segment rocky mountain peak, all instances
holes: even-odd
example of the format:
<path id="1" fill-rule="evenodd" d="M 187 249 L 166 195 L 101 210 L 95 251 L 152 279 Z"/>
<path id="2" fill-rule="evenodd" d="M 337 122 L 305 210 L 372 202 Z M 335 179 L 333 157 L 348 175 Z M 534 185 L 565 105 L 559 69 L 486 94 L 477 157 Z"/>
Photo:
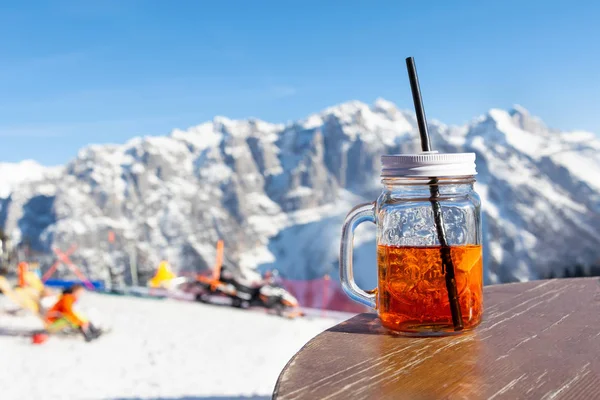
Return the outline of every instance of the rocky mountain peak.
<path id="1" fill-rule="evenodd" d="M 0 164 L 0 192 L 0 226 L 18 242 L 30 244 L 42 263 L 53 262 L 52 248 L 79 247 L 73 259 L 93 277 L 103 279 L 116 276 L 127 281 L 131 253 L 135 253 L 142 276 L 150 274 L 160 260 L 166 258 L 180 271 L 199 271 L 213 264 L 216 240 L 224 238 L 229 258 L 241 268 L 278 268 L 283 275 L 309 279 L 335 273 L 340 226 L 346 212 L 356 203 L 374 200 L 379 190 L 380 155 L 419 152 L 415 117 L 380 98 L 371 106 L 355 100 L 335 106 L 286 126 L 258 120 L 232 120 L 223 117 L 163 136 L 132 139 L 123 145 L 96 145 L 85 148 L 64 168 L 48 169 L 32 164 Z M 429 125 L 436 150 L 477 153 L 478 188 L 483 200 L 485 228 L 484 242 L 487 283 L 537 278 L 576 262 L 596 262 L 600 245 L 600 186 L 596 185 L 600 167 L 597 156 L 600 140 L 582 132 L 562 133 L 548 130 L 543 122 L 519 106 L 509 110 L 494 109 L 466 126 L 450 127 L 433 122 Z M 357 240 L 357 274 L 361 280 L 372 275 L 374 235 Z M 105 239 L 109 230 L 116 233 L 117 242 L 110 246 Z"/>

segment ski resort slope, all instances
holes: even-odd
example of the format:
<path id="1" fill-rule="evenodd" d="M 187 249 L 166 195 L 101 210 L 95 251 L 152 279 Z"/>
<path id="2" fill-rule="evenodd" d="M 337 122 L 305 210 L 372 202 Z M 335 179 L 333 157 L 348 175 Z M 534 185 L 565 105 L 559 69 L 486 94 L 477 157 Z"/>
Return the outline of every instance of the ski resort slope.
<path id="1" fill-rule="evenodd" d="M 255 399 L 270 398 L 278 375 L 290 358 L 309 340 L 322 331 L 339 322 L 340 318 L 303 318 L 291 320 L 256 312 L 171 300 L 158 300 L 104 295 L 87 293 L 80 307 L 104 324 L 113 330 L 93 343 L 86 343 L 78 337 L 52 337 L 43 345 L 33 345 L 29 337 L 19 335 L 40 327 L 35 317 L 0 314 L 0 398 L 5 400 L 36 399 L 52 400 L 59 399 L 129 399 Z"/>

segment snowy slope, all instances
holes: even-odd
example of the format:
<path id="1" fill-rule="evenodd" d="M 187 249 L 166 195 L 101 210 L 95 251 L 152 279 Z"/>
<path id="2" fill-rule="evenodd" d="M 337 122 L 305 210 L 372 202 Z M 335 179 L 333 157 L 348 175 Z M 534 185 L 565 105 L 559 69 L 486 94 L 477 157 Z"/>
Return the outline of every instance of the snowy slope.
<path id="1" fill-rule="evenodd" d="M 93 343 L 86 343 L 78 337 L 68 338 L 53 337 L 41 346 L 31 345 L 30 339 L 14 335 L 38 328 L 39 324 L 35 319 L 0 314 L 0 398 L 9 400 L 62 399 L 74 400 L 212 398 L 270 398 L 278 375 L 290 358 L 311 338 L 340 321 L 333 319 L 303 319 L 289 320 L 273 316 L 223 307 L 166 300 L 141 299 L 93 294 L 86 294 L 81 309 L 88 310 L 113 330 Z"/>
<path id="2" fill-rule="evenodd" d="M 0 201 L 0 225 L 18 242 L 27 242 L 42 254 L 50 254 L 53 246 L 65 249 L 75 243 L 78 247 L 73 259 L 94 278 L 130 281 L 129 264 L 134 253 L 142 280 L 147 279 L 161 258 L 167 258 L 177 270 L 200 270 L 212 266 L 217 239 L 225 239 L 228 259 L 244 268 L 278 268 L 284 277 L 300 279 L 318 278 L 327 273 L 335 275 L 341 220 L 354 203 L 374 200 L 379 191 L 379 155 L 419 151 L 416 122 L 412 112 L 400 110 L 388 101 L 378 100 L 371 106 L 355 101 L 335 106 L 285 126 L 257 120 L 234 121 L 221 117 L 186 130 L 175 130 L 169 136 L 136 138 L 122 145 L 94 145 L 81 150 L 77 157 L 61 169 L 43 170 L 33 166 L 27 178 L 7 180 L 0 175 L 0 188 L 5 188 Z M 600 141 L 594 134 L 583 132 L 561 132 L 549 128 L 519 105 L 509 110 L 493 109 L 464 126 L 448 126 L 433 120 L 430 129 L 435 149 L 448 152 L 471 151 L 477 153 L 478 179 L 477 189 L 483 198 L 486 283 L 534 279 L 579 263 L 588 265 L 600 259 L 600 156 Z M 359 277 L 371 276 L 374 261 L 372 232 L 364 232 L 357 250 Z M 109 245 L 106 239 L 110 230 L 116 233 L 117 242 Z M 44 265 L 52 263 L 52 257 L 37 256 Z"/>

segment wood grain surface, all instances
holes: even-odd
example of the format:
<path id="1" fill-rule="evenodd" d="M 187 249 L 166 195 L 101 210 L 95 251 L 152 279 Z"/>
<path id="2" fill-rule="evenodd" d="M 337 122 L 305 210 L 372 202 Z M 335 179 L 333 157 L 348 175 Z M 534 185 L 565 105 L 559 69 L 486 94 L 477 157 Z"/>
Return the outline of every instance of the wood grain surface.
<path id="1" fill-rule="evenodd" d="M 484 288 L 485 313 L 483 323 L 472 332 L 444 338 L 410 338 L 389 334 L 381 326 L 375 314 L 361 314 L 320 334 L 301 349 L 281 373 L 273 395 L 276 399 L 454 399 L 600 399 L 600 281 L 597 277 L 540 281 L 490 286 Z"/>

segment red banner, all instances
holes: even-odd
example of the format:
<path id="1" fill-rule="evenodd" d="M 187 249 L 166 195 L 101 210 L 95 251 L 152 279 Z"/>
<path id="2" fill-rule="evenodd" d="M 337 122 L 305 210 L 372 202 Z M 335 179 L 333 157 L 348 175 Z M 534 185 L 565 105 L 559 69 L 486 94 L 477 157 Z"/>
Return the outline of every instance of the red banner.
<path id="1" fill-rule="evenodd" d="M 348 312 L 364 312 L 369 309 L 351 300 L 346 295 L 343 291 L 339 282 L 328 277 L 312 280 L 292 280 L 280 279 L 280 284 L 298 299 L 300 306 L 310 308 L 323 309 Z"/>

